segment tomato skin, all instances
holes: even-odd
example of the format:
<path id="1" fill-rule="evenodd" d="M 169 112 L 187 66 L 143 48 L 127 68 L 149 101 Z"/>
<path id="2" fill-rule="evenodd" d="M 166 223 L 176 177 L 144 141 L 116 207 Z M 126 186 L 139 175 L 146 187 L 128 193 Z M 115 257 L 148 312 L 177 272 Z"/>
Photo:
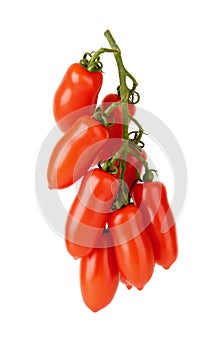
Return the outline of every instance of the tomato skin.
<path id="1" fill-rule="evenodd" d="M 80 284 L 82 296 L 85 303 L 93 312 L 96 312 L 108 305 L 112 300 L 116 292 L 118 286 L 119 280 L 119 272 L 116 261 L 112 240 L 110 233 L 102 233 L 100 239 L 100 243 L 97 244 L 101 246 L 101 248 L 94 248 L 88 256 L 81 258 L 80 267 Z"/>
<path id="2" fill-rule="evenodd" d="M 140 212 L 136 206 L 131 204 L 109 214 L 108 225 L 115 244 L 114 249 L 119 270 L 124 280 L 130 284 L 141 290 L 150 279 L 153 273 L 154 267 L 154 256 L 150 240 L 147 232 L 143 228 L 143 219 Z"/>
<path id="3" fill-rule="evenodd" d="M 114 125 L 108 127 L 109 137 L 112 138 L 117 138 L 122 139 L 123 137 L 123 130 L 122 109 L 122 105 L 119 106 L 113 109 L 109 115 L 112 115 L 114 118 Z M 102 101 L 102 105 L 103 110 L 106 110 L 112 103 L 120 101 L 120 96 L 116 94 L 111 93 L 111 94 L 106 95 Z M 136 111 L 136 108 L 134 104 L 128 104 L 128 110 L 130 115 L 133 117 Z"/>
<path id="4" fill-rule="evenodd" d="M 55 119 L 60 129 L 64 132 L 68 131 L 75 121 L 81 116 L 78 110 L 84 107 L 88 106 L 88 114 L 91 115 L 94 111 L 96 105 L 99 92 L 102 86 L 103 77 L 101 72 L 90 72 L 86 69 L 82 67 L 79 63 L 73 63 L 67 70 L 60 84 L 55 93 L 53 103 L 53 111 Z M 71 115 L 67 117 L 70 113 Z"/>
<path id="5" fill-rule="evenodd" d="M 108 138 L 108 133 L 105 127 L 104 127 L 98 122 L 95 119 L 88 116 L 83 116 L 78 119 L 68 131 L 67 133 L 63 135 L 54 148 L 49 161 L 47 173 L 49 188 L 60 189 L 70 186 L 86 173 L 92 164 L 98 152 L 104 145 Z"/>
<path id="6" fill-rule="evenodd" d="M 112 203 L 115 198 L 119 188 L 119 182 L 111 175 L 99 169 L 92 169 L 83 178 L 78 192 L 76 198 L 75 198 L 69 211 L 65 227 L 65 243 L 68 251 L 75 259 L 89 254 L 96 244 L 105 226 Z"/>
<path id="7" fill-rule="evenodd" d="M 153 247 L 155 258 L 155 262 L 167 269 L 177 260 L 178 250 L 176 227 L 173 215 L 169 205 L 165 186 L 160 182 L 147 182 L 136 184 L 133 188 L 132 193 L 132 197 L 137 206 L 141 208 L 147 227 L 146 229 L 150 237 Z M 165 225 L 165 232 L 163 232 L 163 225 Z"/>

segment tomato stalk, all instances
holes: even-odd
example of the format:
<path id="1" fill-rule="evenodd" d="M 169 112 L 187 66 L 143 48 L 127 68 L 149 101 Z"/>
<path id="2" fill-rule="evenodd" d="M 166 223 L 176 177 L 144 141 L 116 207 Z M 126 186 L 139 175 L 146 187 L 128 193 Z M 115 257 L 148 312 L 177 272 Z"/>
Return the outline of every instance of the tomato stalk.
<path id="1" fill-rule="evenodd" d="M 127 186 L 124 180 L 125 176 L 125 172 L 127 165 L 126 163 L 128 154 L 130 153 L 143 164 L 145 169 L 144 180 L 147 181 L 152 181 L 154 176 L 145 159 L 138 154 L 137 146 L 140 144 L 145 145 L 141 140 L 144 130 L 140 123 L 135 118 L 129 114 L 128 105 L 129 103 L 133 103 L 135 94 L 137 95 L 137 103 L 139 100 L 139 95 L 135 90 L 138 85 L 138 83 L 134 77 L 125 67 L 122 58 L 120 49 L 109 30 L 106 30 L 104 34 L 110 45 L 111 49 L 101 48 L 93 54 L 88 62 L 87 69 L 91 70 L 98 65 L 98 70 L 102 65 L 98 56 L 103 53 L 108 52 L 113 53 L 117 66 L 120 84 L 119 85 L 119 89 L 120 101 L 112 103 L 105 111 L 98 108 L 93 116 L 106 126 L 110 126 L 110 124 L 107 117 L 109 116 L 112 110 L 121 105 L 122 111 L 122 134 L 123 142 L 120 148 L 111 159 L 103 162 L 103 166 L 99 165 L 103 170 L 116 174 L 119 166 L 120 170 L 120 178 L 121 182 L 119 191 L 116 199 L 113 205 L 114 210 L 130 203 L 130 194 Z M 139 130 L 135 132 L 135 138 L 131 141 L 128 126 L 130 120 L 137 126 Z M 132 82 L 132 87 L 128 89 L 127 82 L 128 77 Z M 120 159 L 118 167 L 114 166 L 115 162 Z"/>
<path id="2" fill-rule="evenodd" d="M 114 164 L 117 159 L 119 159 L 123 151 L 124 152 L 126 150 L 129 142 L 129 140 L 126 140 L 120 148 L 111 159 L 108 164 L 110 166 Z"/>
<path id="3" fill-rule="evenodd" d="M 118 106 L 123 102 L 124 102 L 122 99 L 121 100 L 117 102 L 113 102 L 104 112 L 104 116 L 105 115 L 111 114 L 109 113 Z"/>
<path id="4" fill-rule="evenodd" d="M 114 163 L 119 159 L 121 155 L 127 148 L 128 142 L 130 141 L 126 140 L 122 145 L 118 151 L 116 152 L 112 158 L 108 160 L 103 162 L 104 163 L 102 167 L 101 166 L 101 160 L 99 163 L 100 168 L 101 168 L 105 171 L 112 173 L 114 172 Z"/>
<path id="5" fill-rule="evenodd" d="M 105 48 L 102 47 L 93 54 L 89 62 L 88 61 L 87 70 L 91 72 L 95 70 L 95 65 L 96 67 L 95 63 L 98 62 L 99 56 L 103 53 L 114 53 L 118 50 L 111 48 L 113 49 Z M 102 67 L 101 65 L 101 69 L 102 71 Z"/>
<path id="6" fill-rule="evenodd" d="M 129 119 L 135 123 L 138 127 L 139 128 L 139 132 L 140 136 L 138 138 L 140 142 L 142 136 L 144 132 L 144 130 L 140 123 L 133 117 L 129 115 Z"/>
<path id="7" fill-rule="evenodd" d="M 122 111 L 123 133 L 123 139 L 129 141 L 128 123 L 130 118 L 138 127 L 139 131 L 138 136 L 134 143 L 139 143 L 144 132 L 143 128 L 137 120 L 129 115 L 128 110 L 128 104 L 130 95 L 133 95 L 138 84 L 136 80 L 130 72 L 128 72 L 123 63 L 120 49 L 116 43 L 115 40 L 108 29 L 104 34 L 108 41 L 112 49 L 114 49 L 114 55 L 117 65 L 120 83 L 119 87 L 119 91 L 121 99 L 120 103 L 122 103 Z M 149 172 L 148 163 L 140 156 L 135 153 L 130 147 L 128 142 L 127 142 L 122 155 L 121 168 L 121 176 L 120 174 L 121 182 L 121 186 L 118 195 L 117 199 L 114 203 L 114 207 L 117 209 L 129 203 L 130 198 L 127 187 L 124 180 L 124 176 L 126 168 L 126 161 L 128 153 L 132 153 L 137 159 L 141 161 L 145 168 L 147 173 Z M 127 77 L 130 78 L 133 84 L 131 91 L 128 87 L 126 81 Z"/>
<path id="8" fill-rule="evenodd" d="M 123 101 L 122 105 L 123 119 L 123 139 L 127 140 L 128 138 L 129 140 L 128 129 L 128 120 L 129 116 L 128 111 L 128 103 L 130 91 L 129 90 L 126 83 L 126 78 L 128 77 L 132 80 L 133 84 L 131 91 L 134 91 L 138 84 L 135 78 L 128 72 L 123 63 L 123 62 L 120 49 L 116 43 L 115 40 L 109 30 L 107 30 L 104 34 L 108 41 L 112 49 L 114 49 L 114 55 L 117 65 L 120 83 L 120 92 L 121 100 Z"/>
<path id="9" fill-rule="evenodd" d="M 108 29 L 104 34 L 110 44 L 111 48 L 115 50 L 114 55 L 117 65 L 120 83 L 120 95 L 122 103 L 122 111 L 123 133 L 123 140 L 129 140 L 128 125 L 128 121 L 129 117 L 128 108 L 129 90 L 127 86 L 126 81 L 127 75 L 133 82 L 133 88 L 137 87 L 137 82 L 131 74 L 125 69 L 122 58 L 121 52 L 112 35 Z M 129 198 L 129 194 L 127 190 L 127 187 L 124 180 L 124 176 L 126 167 L 126 160 L 128 151 L 126 146 L 122 155 L 121 168 L 121 174 L 120 176 L 121 180 L 121 184 L 117 199 L 114 204 L 115 208 L 117 209 L 124 205 L 124 204 L 128 204 Z"/>

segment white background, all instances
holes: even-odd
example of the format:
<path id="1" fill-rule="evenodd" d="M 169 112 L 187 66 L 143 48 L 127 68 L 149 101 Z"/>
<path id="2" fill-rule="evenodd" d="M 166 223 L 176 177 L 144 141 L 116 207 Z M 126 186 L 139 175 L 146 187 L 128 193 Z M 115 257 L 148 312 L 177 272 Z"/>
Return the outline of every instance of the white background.
<path id="1" fill-rule="evenodd" d="M 193 0 L 183 1 L 94 1 L 8 1 L 0 2 L 0 34 L 1 38 L 0 71 L 1 151 L 0 192 L 1 208 L 0 263 L 0 314 L 1 326 L 0 347 L 5 350 L 12 349 L 99 349 L 132 348 L 160 350 L 165 348 L 170 350 L 206 348 L 220 350 L 224 348 L 223 329 L 224 316 L 223 285 L 223 237 L 224 233 L 223 216 L 223 168 L 224 68 L 224 15 L 223 2 L 218 0 L 208 1 Z M 78 276 L 78 262 L 74 262 L 65 250 L 63 240 L 52 231 L 40 213 L 36 199 L 34 184 L 36 159 L 42 142 L 53 127 L 52 100 L 54 92 L 68 65 L 79 59 L 84 52 L 108 45 L 103 34 L 106 29 L 110 29 L 122 50 L 125 65 L 137 78 L 141 95 L 140 106 L 150 111 L 164 121 L 176 136 L 184 152 L 188 168 L 189 182 L 188 198 L 183 212 L 178 221 L 179 257 L 175 265 L 167 271 L 157 267 L 150 283 L 140 292 L 120 286 L 114 300 L 107 308 L 95 314 L 85 307 L 80 294 Z M 113 59 L 105 54 L 105 74 L 103 94 L 112 91 L 117 84 Z"/>

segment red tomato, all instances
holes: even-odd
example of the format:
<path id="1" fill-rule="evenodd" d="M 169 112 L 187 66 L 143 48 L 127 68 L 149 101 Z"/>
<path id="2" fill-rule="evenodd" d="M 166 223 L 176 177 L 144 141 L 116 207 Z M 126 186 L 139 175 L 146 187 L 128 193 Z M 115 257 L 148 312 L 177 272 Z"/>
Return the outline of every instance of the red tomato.
<path id="1" fill-rule="evenodd" d="M 77 120 L 69 130 L 57 143 L 52 153 L 49 161 L 47 174 L 49 187 L 59 189 L 67 187 L 71 185 L 75 182 L 87 172 L 100 149 L 103 147 L 108 138 L 108 133 L 105 127 L 98 123 L 95 119 L 88 116 L 83 116 Z"/>
<path id="2" fill-rule="evenodd" d="M 82 67 L 79 63 L 74 63 L 69 67 L 64 76 L 60 84 L 55 93 L 54 97 L 53 106 L 53 110 L 55 119 L 58 124 L 59 128 L 64 132 L 68 130 L 78 118 L 82 116 L 83 111 L 79 112 L 79 109 L 83 108 L 88 106 L 87 110 L 85 110 L 85 114 L 92 115 L 95 109 L 99 92 L 101 88 L 103 80 L 102 72 L 90 72 L 86 69 Z"/>
<path id="3" fill-rule="evenodd" d="M 106 224 L 111 206 L 117 194 L 119 187 L 119 182 L 111 175 L 99 169 L 93 169 L 84 176 L 76 197 L 70 209 L 67 219 L 65 229 L 65 239 L 67 250 L 75 259 L 86 255 L 96 246 L 97 241 L 103 230 Z"/>
<path id="4" fill-rule="evenodd" d="M 110 116 L 113 116 L 113 118 L 111 117 L 111 121 L 114 121 L 114 125 L 108 127 L 109 137 L 112 138 L 117 138 L 121 139 L 123 136 L 123 130 L 122 109 L 122 105 L 119 106 L 113 109 L 109 115 Z M 106 110 L 112 103 L 120 101 L 120 99 L 119 95 L 111 93 L 104 97 L 103 101 L 101 107 L 102 105 L 103 110 Z M 134 116 L 136 109 L 135 105 L 131 104 L 128 104 L 128 109 L 130 116 Z"/>
<path id="5" fill-rule="evenodd" d="M 150 239 L 146 231 L 142 229 L 143 225 L 143 218 L 138 208 L 134 205 L 128 205 L 109 214 L 108 225 L 114 241 L 114 246 L 115 254 L 119 270 L 122 276 L 129 284 L 134 286 L 139 289 L 143 288 L 145 284 L 149 281 L 153 273 L 154 267 L 154 257 Z"/>
<path id="6" fill-rule="evenodd" d="M 114 251 L 112 240 L 110 233 L 103 233 L 100 238 L 99 244 L 102 248 L 94 248 L 91 253 L 87 256 L 81 259 L 80 266 L 80 284 L 82 296 L 85 303 L 92 311 L 96 312 L 101 309 L 108 305 L 112 300 L 116 292 L 118 286 L 119 280 L 119 273 L 115 257 Z"/>
<path id="7" fill-rule="evenodd" d="M 177 257 L 178 253 L 178 249 L 176 227 L 173 215 L 169 205 L 165 186 L 159 182 L 147 182 L 137 184 L 133 187 L 132 194 L 133 199 L 136 204 L 141 210 L 143 214 L 147 231 L 150 237 L 153 247 L 155 258 L 155 262 L 167 269 L 173 264 Z"/>

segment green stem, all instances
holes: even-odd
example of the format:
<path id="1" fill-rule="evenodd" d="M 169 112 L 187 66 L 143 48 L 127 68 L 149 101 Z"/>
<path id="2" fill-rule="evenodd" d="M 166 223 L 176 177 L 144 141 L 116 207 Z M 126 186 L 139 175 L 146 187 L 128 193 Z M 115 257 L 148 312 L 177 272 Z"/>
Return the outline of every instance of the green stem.
<path id="1" fill-rule="evenodd" d="M 147 161 L 131 149 L 129 145 L 129 134 L 128 129 L 129 119 L 131 120 L 138 126 L 139 130 L 137 139 L 133 142 L 137 143 L 140 142 L 142 135 L 144 131 L 142 127 L 138 121 L 133 117 L 129 116 L 128 105 L 130 93 L 134 93 L 135 89 L 138 84 L 134 77 L 127 71 L 123 63 L 120 49 L 116 43 L 112 35 L 108 29 L 104 34 L 108 41 L 113 52 L 117 65 L 120 83 L 120 94 L 121 100 L 119 104 L 122 102 L 122 110 L 123 138 L 125 141 L 120 149 L 111 160 L 109 164 L 113 165 L 115 161 L 122 153 L 122 160 L 120 166 L 120 174 L 121 184 L 119 192 L 117 198 L 114 203 L 113 207 L 117 209 L 128 203 L 130 198 L 128 190 L 126 184 L 124 180 L 124 176 L 126 168 L 126 161 L 128 153 L 132 154 L 142 163 L 145 168 L 147 175 L 149 172 L 149 170 Z M 127 77 L 132 80 L 133 86 L 130 90 L 127 85 Z M 115 106 L 108 110 L 111 111 Z"/>
<path id="2" fill-rule="evenodd" d="M 108 29 L 104 34 L 110 44 L 111 48 L 115 50 L 114 55 L 117 65 L 120 83 L 120 95 L 122 102 L 123 100 L 122 107 L 122 113 L 123 135 L 123 139 L 129 141 L 128 126 L 128 119 L 129 117 L 128 108 L 129 90 L 126 83 L 126 77 L 131 75 L 125 68 L 123 62 L 120 49 L 116 43 L 112 35 Z M 125 184 L 124 177 L 125 171 L 126 169 L 127 147 L 125 147 L 121 164 L 121 171 L 120 175 L 121 183 L 120 191 L 118 196 L 119 200 L 121 206 L 127 203 L 128 195 Z M 137 84 L 133 76 L 132 80 Z"/>
<path id="3" fill-rule="evenodd" d="M 126 168 L 126 161 L 128 152 L 128 148 L 127 146 L 124 150 L 122 158 L 121 167 L 121 172 L 120 177 L 122 181 L 121 182 L 121 187 L 120 189 L 123 205 L 126 204 L 128 204 L 129 198 L 129 194 L 126 183 L 125 184 L 124 176 Z"/>
<path id="4" fill-rule="evenodd" d="M 129 142 L 127 139 L 126 142 L 125 140 L 120 148 L 111 159 L 108 164 L 110 165 L 108 166 L 112 166 L 115 162 L 116 160 L 120 158 L 121 155 L 127 147 Z"/>
<path id="5" fill-rule="evenodd" d="M 139 129 L 142 133 L 143 135 L 144 131 L 144 130 L 140 123 L 133 117 L 129 115 L 129 119 L 135 123 L 138 127 Z"/>
<path id="6" fill-rule="evenodd" d="M 143 134 L 143 130 L 141 130 L 140 129 L 139 134 L 135 141 L 133 141 L 137 144 L 140 142 Z M 143 145 L 145 144 L 143 143 L 142 143 Z"/>
<path id="7" fill-rule="evenodd" d="M 115 40 L 109 30 L 106 30 L 104 34 L 108 41 L 111 47 L 111 48 L 115 50 L 114 54 L 115 60 L 116 60 L 119 72 L 119 77 L 122 78 L 121 80 L 125 83 L 126 89 L 127 87 L 126 82 L 126 78 L 127 76 L 131 79 L 133 83 L 133 88 L 130 90 L 132 90 L 138 86 L 138 84 L 136 80 L 131 73 L 126 70 L 123 63 L 121 55 L 121 51 L 117 44 L 116 44 Z M 126 74 L 122 74 L 122 77 L 120 77 L 121 70 L 122 71 Z M 128 88 L 127 90 L 129 91 Z M 119 69 L 120 67 L 120 71 Z M 124 80 L 122 79 L 124 78 Z M 128 100 L 127 101 L 128 103 Z"/>
<path id="8" fill-rule="evenodd" d="M 123 138 L 127 140 L 128 138 L 128 106 L 129 90 L 126 83 L 127 71 L 124 66 L 122 58 L 120 49 L 116 43 L 112 35 L 108 29 L 104 34 L 108 41 L 111 47 L 111 48 L 115 50 L 114 55 L 117 65 L 120 83 L 120 95 L 123 102 L 122 106 L 123 118 Z"/>
<path id="9" fill-rule="evenodd" d="M 113 102 L 104 112 L 104 115 L 110 114 L 109 113 L 123 102 L 122 100 L 121 100 L 117 102 Z"/>
<path id="10" fill-rule="evenodd" d="M 129 138 L 128 133 L 128 122 L 129 118 L 128 109 L 128 102 L 130 90 L 128 88 L 126 81 L 127 76 L 131 79 L 133 83 L 133 88 L 131 89 L 135 89 L 135 88 L 138 84 L 135 78 L 126 69 L 123 63 L 123 62 L 120 49 L 116 43 L 115 40 L 109 30 L 107 30 L 104 34 L 108 41 L 111 47 L 114 51 L 114 55 L 117 65 L 120 83 L 120 92 L 121 100 L 123 101 L 122 105 L 123 123 L 123 139 L 127 140 Z"/>
<path id="11" fill-rule="evenodd" d="M 91 58 L 88 65 L 91 66 L 98 57 L 103 53 L 109 52 L 110 53 L 115 53 L 116 51 L 117 50 L 107 48 L 103 48 L 103 47 L 101 48 L 95 52 L 93 56 Z"/>

